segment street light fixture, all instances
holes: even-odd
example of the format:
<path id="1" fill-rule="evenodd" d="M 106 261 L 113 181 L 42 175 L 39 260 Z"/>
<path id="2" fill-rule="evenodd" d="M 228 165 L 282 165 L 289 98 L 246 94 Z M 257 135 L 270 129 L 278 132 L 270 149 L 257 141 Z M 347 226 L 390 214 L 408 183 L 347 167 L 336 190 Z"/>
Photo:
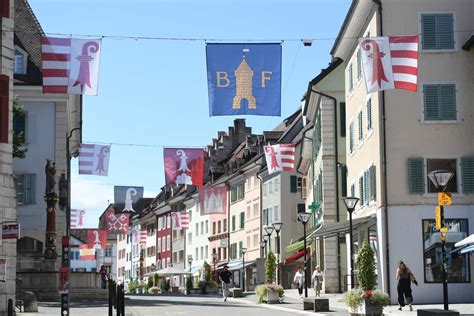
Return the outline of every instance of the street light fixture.
<path id="1" fill-rule="evenodd" d="M 193 260 L 192 256 L 189 256 L 188 259 L 189 269 L 190 274 L 191 272 L 191 268 Z"/>
<path id="2" fill-rule="evenodd" d="M 265 226 L 264 229 L 268 238 L 267 237 L 268 245 L 268 250 L 270 251 L 272 250 L 271 245 L 271 236 L 273 232 L 274 228 L 273 226 Z"/>
<path id="3" fill-rule="evenodd" d="M 448 290 L 447 269 L 446 250 L 445 243 L 446 237 L 444 234 L 446 233 L 445 228 L 444 208 L 443 205 L 439 205 L 440 210 L 441 232 L 441 237 L 440 235 L 441 243 L 442 274 L 443 292 L 443 296 L 444 310 L 449 310 L 448 303 Z M 434 170 L 427 175 L 440 194 L 441 193 L 445 192 L 447 186 L 449 182 L 454 176 L 454 172 L 446 170 Z"/>
<path id="4" fill-rule="evenodd" d="M 218 256 L 216 252 L 213 252 L 212 255 L 212 259 L 214 267 L 214 277 L 216 280 L 217 282 L 217 277 L 216 264 L 218 260 Z"/>
<path id="5" fill-rule="evenodd" d="M 262 257 L 265 257 L 266 244 L 267 242 L 265 238 L 265 237 L 260 241 L 261 253 Z"/>
<path id="6" fill-rule="evenodd" d="M 350 267 L 351 285 L 351 289 L 355 288 L 354 287 L 354 275 L 353 271 L 354 271 L 353 249 L 353 244 L 352 237 L 353 233 L 352 222 L 352 214 L 359 200 L 359 198 L 355 197 L 344 197 L 343 199 L 346 206 L 347 210 L 349 213 L 349 226 L 350 224 L 349 230 L 350 256 Z"/>
<path id="7" fill-rule="evenodd" d="M 245 291 L 245 254 L 247 250 L 247 248 L 242 248 L 242 272 L 242 287 L 244 293 Z"/>
<path id="8" fill-rule="evenodd" d="M 304 278 L 305 294 L 305 298 L 309 297 L 308 296 L 308 287 L 307 283 L 309 278 L 308 279 L 307 272 L 307 253 L 306 232 L 306 226 L 308 222 L 312 215 L 312 213 L 309 213 L 303 212 L 298 214 L 298 219 L 302 222 L 304 230 L 304 237 L 303 235 L 304 241 Z"/>
<path id="9" fill-rule="evenodd" d="M 274 229 L 276 233 L 276 243 L 277 263 L 276 279 L 278 285 L 280 281 L 279 269 L 280 259 L 280 239 L 279 234 L 284 224 L 280 222 L 276 222 L 278 223 L 273 223 L 272 226 Z"/>

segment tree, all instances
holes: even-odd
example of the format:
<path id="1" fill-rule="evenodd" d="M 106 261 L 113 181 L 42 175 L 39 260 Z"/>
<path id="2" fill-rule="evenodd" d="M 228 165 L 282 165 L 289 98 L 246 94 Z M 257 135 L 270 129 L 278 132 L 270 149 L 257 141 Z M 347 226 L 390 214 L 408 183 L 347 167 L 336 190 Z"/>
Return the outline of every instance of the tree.
<path id="1" fill-rule="evenodd" d="M 266 272 L 266 283 L 272 283 L 274 279 L 275 275 L 276 265 L 276 259 L 272 251 L 270 251 L 267 256 L 265 264 Z"/>
<path id="2" fill-rule="evenodd" d="M 365 291 L 369 290 L 373 290 L 375 288 L 376 282 L 377 277 L 375 273 L 375 263 L 374 252 L 367 241 L 366 239 L 357 253 L 358 278 L 361 289 Z"/>
<path id="3" fill-rule="evenodd" d="M 206 282 L 212 281 L 211 280 L 211 267 L 205 260 L 203 265 L 205 273 L 205 278 Z"/>
<path id="4" fill-rule="evenodd" d="M 25 116 L 26 116 L 26 112 L 22 106 L 18 104 L 18 100 L 15 96 L 13 99 L 13 123 L 14 127 L 13 132 L 13 157 L 21 159 L 25 158 L 28 149 L 25 147 L 26 143 L 25 134 L 22 130 L 20 133 L 15 132 L 15 125 L 18 124 L 18 121 L 24 120 Z"/>

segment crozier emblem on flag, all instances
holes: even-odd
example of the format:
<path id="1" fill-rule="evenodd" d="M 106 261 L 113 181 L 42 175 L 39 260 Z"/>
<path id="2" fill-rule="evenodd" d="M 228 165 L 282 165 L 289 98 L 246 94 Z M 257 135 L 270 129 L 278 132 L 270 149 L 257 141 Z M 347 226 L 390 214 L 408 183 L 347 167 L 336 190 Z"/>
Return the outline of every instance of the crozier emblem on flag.
<path id="1" fill-rule="evenodd" d="M 395 88 L 413 91 L 417 92 L 418 60 L 418 48 L 419 38 L 416 34 L 415 36 L 397 36 L 366 38 L 360 38 L 359 41 L 367 90 L 368 93 Z"/>
<path id="2" fill-rule="evenodd" d="M 295 144 L 277 144 L 279 145 L 265 146 L 264 148 L 267 165 L 268 173 L 271 174 L 282 170 L 291 172 L 295 171 Z"/>
<path id="3" fill-rule="evenodd" d="M 42 37 L 43 86 L 43 93 L 69 93 L 74 94 L 97 95 L 98 77 L 101 46 L 101 39 L 86 39 L 88 40 L 68 38 Z"/>
<path id="4" fill-rule="evenodd" d="M 167 185 L 172 184 L 194 185 L 199 186 L 203 186 L 204 158 L 204 151 L 201 149 L 177 148 L 164 148 L 164 155 L 165 179 Z"/>
<path id="5" fill-rule="evenodd" d="M 199 190 L 199 196 L 201 212 L 201 215 L 216 214 L 226 214 L 227 202 L 227 190 L 225 186 L 219 187 L 210 187 L 202 188 L 202 190 Z"/>
<path id="6" fill-rule="evenodd" d="M 107 176 L 108 172 L 110 153 L 110 145 L 84 144 L 80 144 L 79 151 L 79 174 L 96 175 L 103 176 Z"/>
<path id="7" fill-rule="evenodd" d="M 84 223 L 86 212 L 87 211 L 83 210 L 71 209 L 70 214 L 71 225 L 71 229 L 75 229 L 84 228 Z"/>
<path id="8" fill-rule="evenodd" d="M 88 248 L 105 250 L 106 248 L 107 236 L 107 231 L 105 230 L 95 230 L 89 229 L 91 230 L 87 230 L 87 238 Z"/>
<path id="9" fill-rule="evenodd" d="M 189 214 L 186 212 L 173 212 L 171 213 L 172 223 L 172 230 L 187 230 L 189 227 Z"/>

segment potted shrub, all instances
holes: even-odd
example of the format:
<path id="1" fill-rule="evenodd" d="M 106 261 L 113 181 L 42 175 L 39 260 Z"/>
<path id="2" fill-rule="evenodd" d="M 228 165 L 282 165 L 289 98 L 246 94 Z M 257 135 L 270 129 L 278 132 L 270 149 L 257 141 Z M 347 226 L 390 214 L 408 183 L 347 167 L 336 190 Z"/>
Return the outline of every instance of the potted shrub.
<path id="1" fill-rule="evenodd" d="M 274 281 L 276 269 L 276 260 L 274 254 L 270 251 L 267 256 L 265 264 L 266 271 L 265 273 L 266 283 L 256 287 L 256 293 L 259 298 L 259 303 L 265 302 L 268 304 L 279 303 L 284 293 L 284 289 L 280 286 L 273 283 Z"/>
<path id="2" fill-rule="evenodd" d="M 186 294 L 187 292 L 188 296 L 193 288 L 193 284 L 192 277 L 190 276 L 188 276 L 186 280 Z"/>
<path id="3" fill-rule="evenodd" d="M 374 252 L 366 240 L 358 251 L 357 258 L 359 289 L 354 289 L 349 291 L 344 294 L 344 301 L 348 307 L 351 315 L 383 315 L 383 307 L 389 305 L 389 295 L 379 290 L 375 290 L 376 281 Z"/>

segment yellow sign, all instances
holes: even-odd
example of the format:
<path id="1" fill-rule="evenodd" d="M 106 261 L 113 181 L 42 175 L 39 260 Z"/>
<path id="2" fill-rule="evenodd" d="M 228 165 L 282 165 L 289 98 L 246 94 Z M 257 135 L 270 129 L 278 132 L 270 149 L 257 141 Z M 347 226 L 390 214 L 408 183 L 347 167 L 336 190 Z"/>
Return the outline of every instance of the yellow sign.
<path id="1" fill-rule="evenodd" d="M 447 193 L 442 192 L 438 193 L 438 205 L 444 206 L 448 206 L 452 204 L 451 193 Z"/>
<path id="2" fill-rule="evenodd" d="M 441 217 L 440 208 L 438 205 L 436 208 L 435 218 L 436 222 L 436 230 L 440 230 L 441 228 Z"/>
<path id="3" fill-rule="evenodd" d="M 441 241 L 445 241 L 446 239 L 446 234 L 448 230 L 447 227 L 442 227 L 440 230 L 441 234 L 440 235 L 440 239 Z"/>

